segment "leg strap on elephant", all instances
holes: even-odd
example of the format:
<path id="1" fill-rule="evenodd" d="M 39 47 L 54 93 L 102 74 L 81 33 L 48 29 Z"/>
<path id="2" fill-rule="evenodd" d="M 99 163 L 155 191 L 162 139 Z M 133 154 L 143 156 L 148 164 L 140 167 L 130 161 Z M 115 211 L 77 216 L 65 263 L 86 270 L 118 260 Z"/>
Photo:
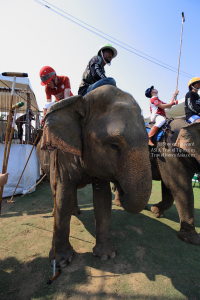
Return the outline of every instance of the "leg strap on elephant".
<path id="1" fill-rule="evenodd" d="M 94 185 L 96 190 L 99 190 L 99 183 L 98 178 L 95 178 L 95 184 Z"/>

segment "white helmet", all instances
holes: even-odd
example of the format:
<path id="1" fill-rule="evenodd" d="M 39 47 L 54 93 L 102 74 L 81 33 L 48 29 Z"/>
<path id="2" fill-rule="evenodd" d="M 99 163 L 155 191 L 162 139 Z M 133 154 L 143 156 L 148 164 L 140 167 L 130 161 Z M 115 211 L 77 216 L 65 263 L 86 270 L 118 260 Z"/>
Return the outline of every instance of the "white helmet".
<path id="1" fill-rule="evenodd" d="M 101 46 L 98 51 L 97 55 L 101 56 L 100 55 L 100 52 L 104 50 L 104 49 L 108 49 L 112 50 L 113 54 L 113 58 L 115 58 L 117 55 L 117 50 L 113 47 L 111 47 L 113 46 L 109 44 L 105 44 Z"/>

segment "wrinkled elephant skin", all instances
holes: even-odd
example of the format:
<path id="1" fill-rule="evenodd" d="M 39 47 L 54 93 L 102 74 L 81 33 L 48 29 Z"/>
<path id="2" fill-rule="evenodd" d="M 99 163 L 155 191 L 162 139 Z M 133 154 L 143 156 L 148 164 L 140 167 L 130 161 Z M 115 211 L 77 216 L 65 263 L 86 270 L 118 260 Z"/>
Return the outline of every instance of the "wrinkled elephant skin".
<path id="1" fill-rule="evenodd" d="M 47 113 L 43 133 L 43 137 L 37 147 L 38 156 L 43 170 L 50 178 L 51 187 L 53 191 L 53 171 L 54 151 L 48 151 L 48 149 L 58 148 L 57 196 L 56 227 L 56 234 L 57 264 L 64 267 L 72 260 L 73 250 L 69 242 L 69 233 L 71 213 L 76 205 L 76 195 L 78 186 L 92 183 L 94 210 L 96 225 L 96 244 L 93 250 L 93 254 L 100 257 L 104 260 L 115 257 L 116 253 L 115 247 L 110 240 L 111 196 L 110 182 L 114 182 L 119 189 L 122 206 L 130 213 L 138 213 L 145 207 L 150 197 L 152 180 L 148 146 L 148 139 L 140 109 L 138 105 L 131 95 L 111 86 L 103 86 L 91 92 L 84 97 L 76 96 L 65 99 L 52 106 Z M 50 250 L 50 260 L 53 260 L 53 252 Z"/>
<path id="2" fill-rule="evenodd" d="M 151 210 L 156 217 L 163 217 L 163 212 L 171 207 L 175 201 L 180 220 L 180 230 L 178 233 L 178 237 L 184 241 L 190 243 L 197 245 L 200 245 L 200 237 L 195 230 L 194 219 L 194 198 L 192 184 L 192 179 L 195 173 L 199 172 L 200 160 L 200 123 L 188 124 L 184 119 L 176 119 L 170 123 L 171 132 L 167 140 L 163 137 L 161 141 L 154 146 L 149 148 L 152 167 L 152 176 L 154 180 L 161 180 L 162 190 L 162 201 L 152 206 Z"/>

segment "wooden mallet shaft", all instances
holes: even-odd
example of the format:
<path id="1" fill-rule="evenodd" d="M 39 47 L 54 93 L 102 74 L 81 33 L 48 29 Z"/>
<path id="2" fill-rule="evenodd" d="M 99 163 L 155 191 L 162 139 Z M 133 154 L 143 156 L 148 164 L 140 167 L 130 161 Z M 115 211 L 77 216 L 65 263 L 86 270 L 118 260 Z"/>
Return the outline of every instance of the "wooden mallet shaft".
<path id="1" fill-rule="evenodd" d="M 54 230 L 53 234 L 54 248 L 54 252 L 53 269 L 53 275 L 51 279 L 47 282 L 47 284 L 51 284 L 59 275 L 61 273 L 61 269 L 59 269 L 56 273 L 56 191 L 57 183 L 56 179 L 57 171 L 57 167 L 58 151 L 59 150 L 55 149 L 54 156 Z"/>

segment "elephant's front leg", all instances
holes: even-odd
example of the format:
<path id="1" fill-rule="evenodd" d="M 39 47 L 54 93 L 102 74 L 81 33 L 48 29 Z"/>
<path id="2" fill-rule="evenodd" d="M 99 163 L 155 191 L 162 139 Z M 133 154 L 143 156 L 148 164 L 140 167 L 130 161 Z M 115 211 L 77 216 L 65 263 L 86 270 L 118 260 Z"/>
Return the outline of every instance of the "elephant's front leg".
<path id="1" fill-rule="evenodd" d="M 156 218 L 160 218 L 164 217 L 164 211 L 167 210 L 173 205 L 174 199 L 171 193 L 170 189 L 168 189 L 165 185 L 163 181 L 161 181 L 162 187 L 162 201 L 158 203 L 151 206 L 151 210 L 154 214 Z"/>
<path id="2" fill-rule="evenodd" d="M 158 205 L 159 209 L 164 210 L 169 208 L 172 204 L 174 199 L 178 212 L 180 220 L 180 231 L 178 231 L 178 237 L 186 242 L 191 243 L 196 245 L 200 245 L 200 238 L 198 234 L 195 229 L 194 222 L 194 197 L 193 193 L 192 184 L 193 171 L 180 161 L 180 159 L 175 157 L 172 158 L 166 154 L 166 158 L 158 160 L 159 168 L 163 183 L 162 186 L 162 191 L 163 201 Z"/>
<path id="3" fill-rule="evenodd" d="M 93 195 L 94 211 L 96 223 L 96 244 L 94 248 L 93 249 L 93 254 L 97 256 L 101 257 L 101 259 L 106 260 L 109 258 L 114 258 L 116 255 L 116 251 L 115 246 L 111 244 L 110 239 L 110 230 L 111 208 L 111 203 L 112 197 L 110 187 L 110 182 L 98 179 L 93 184 Z"/>
<path id="4" fill-rule="evenodd" d="M 186 184 L 185 190 L 182 190 L 177 198 L 175 198 L 176 205 L 180 219 L 180 229 L 178 232 L 178 237 L 184 241 L 188 243 L 191 243 L 196 245 L 200 245 L 200 235 L 196 232 L 194 222 L 194 198 L 192 186 L 192 182 L 191 181 L 188 183 L 188 187 Z"/>
<path id="5" fill-rule="evenodd" d="M 56 213 L 56 245 L 53 236 L 52 243 L 52 249 L 50 250 L 49 257 L 51 263 L 53 263 L 54 255 L 54 250 L 56 246 L 56 260 L 57 266 L 66 267 L 72 260 L 74 251 L 69 241 L 70 225 L 70 221 L 72 212 L 76 198 L 76 188 L 72 184 L 67 177 L 67 174 L 63 174 L 63 171 L 58 174 L 57 179 L 56 208 L 56 212 L 54 210 L 54 214 Z M 53 188 L 52 177 L 53 177 L 51 174 L 51 186 L 53 192 Z"/>

